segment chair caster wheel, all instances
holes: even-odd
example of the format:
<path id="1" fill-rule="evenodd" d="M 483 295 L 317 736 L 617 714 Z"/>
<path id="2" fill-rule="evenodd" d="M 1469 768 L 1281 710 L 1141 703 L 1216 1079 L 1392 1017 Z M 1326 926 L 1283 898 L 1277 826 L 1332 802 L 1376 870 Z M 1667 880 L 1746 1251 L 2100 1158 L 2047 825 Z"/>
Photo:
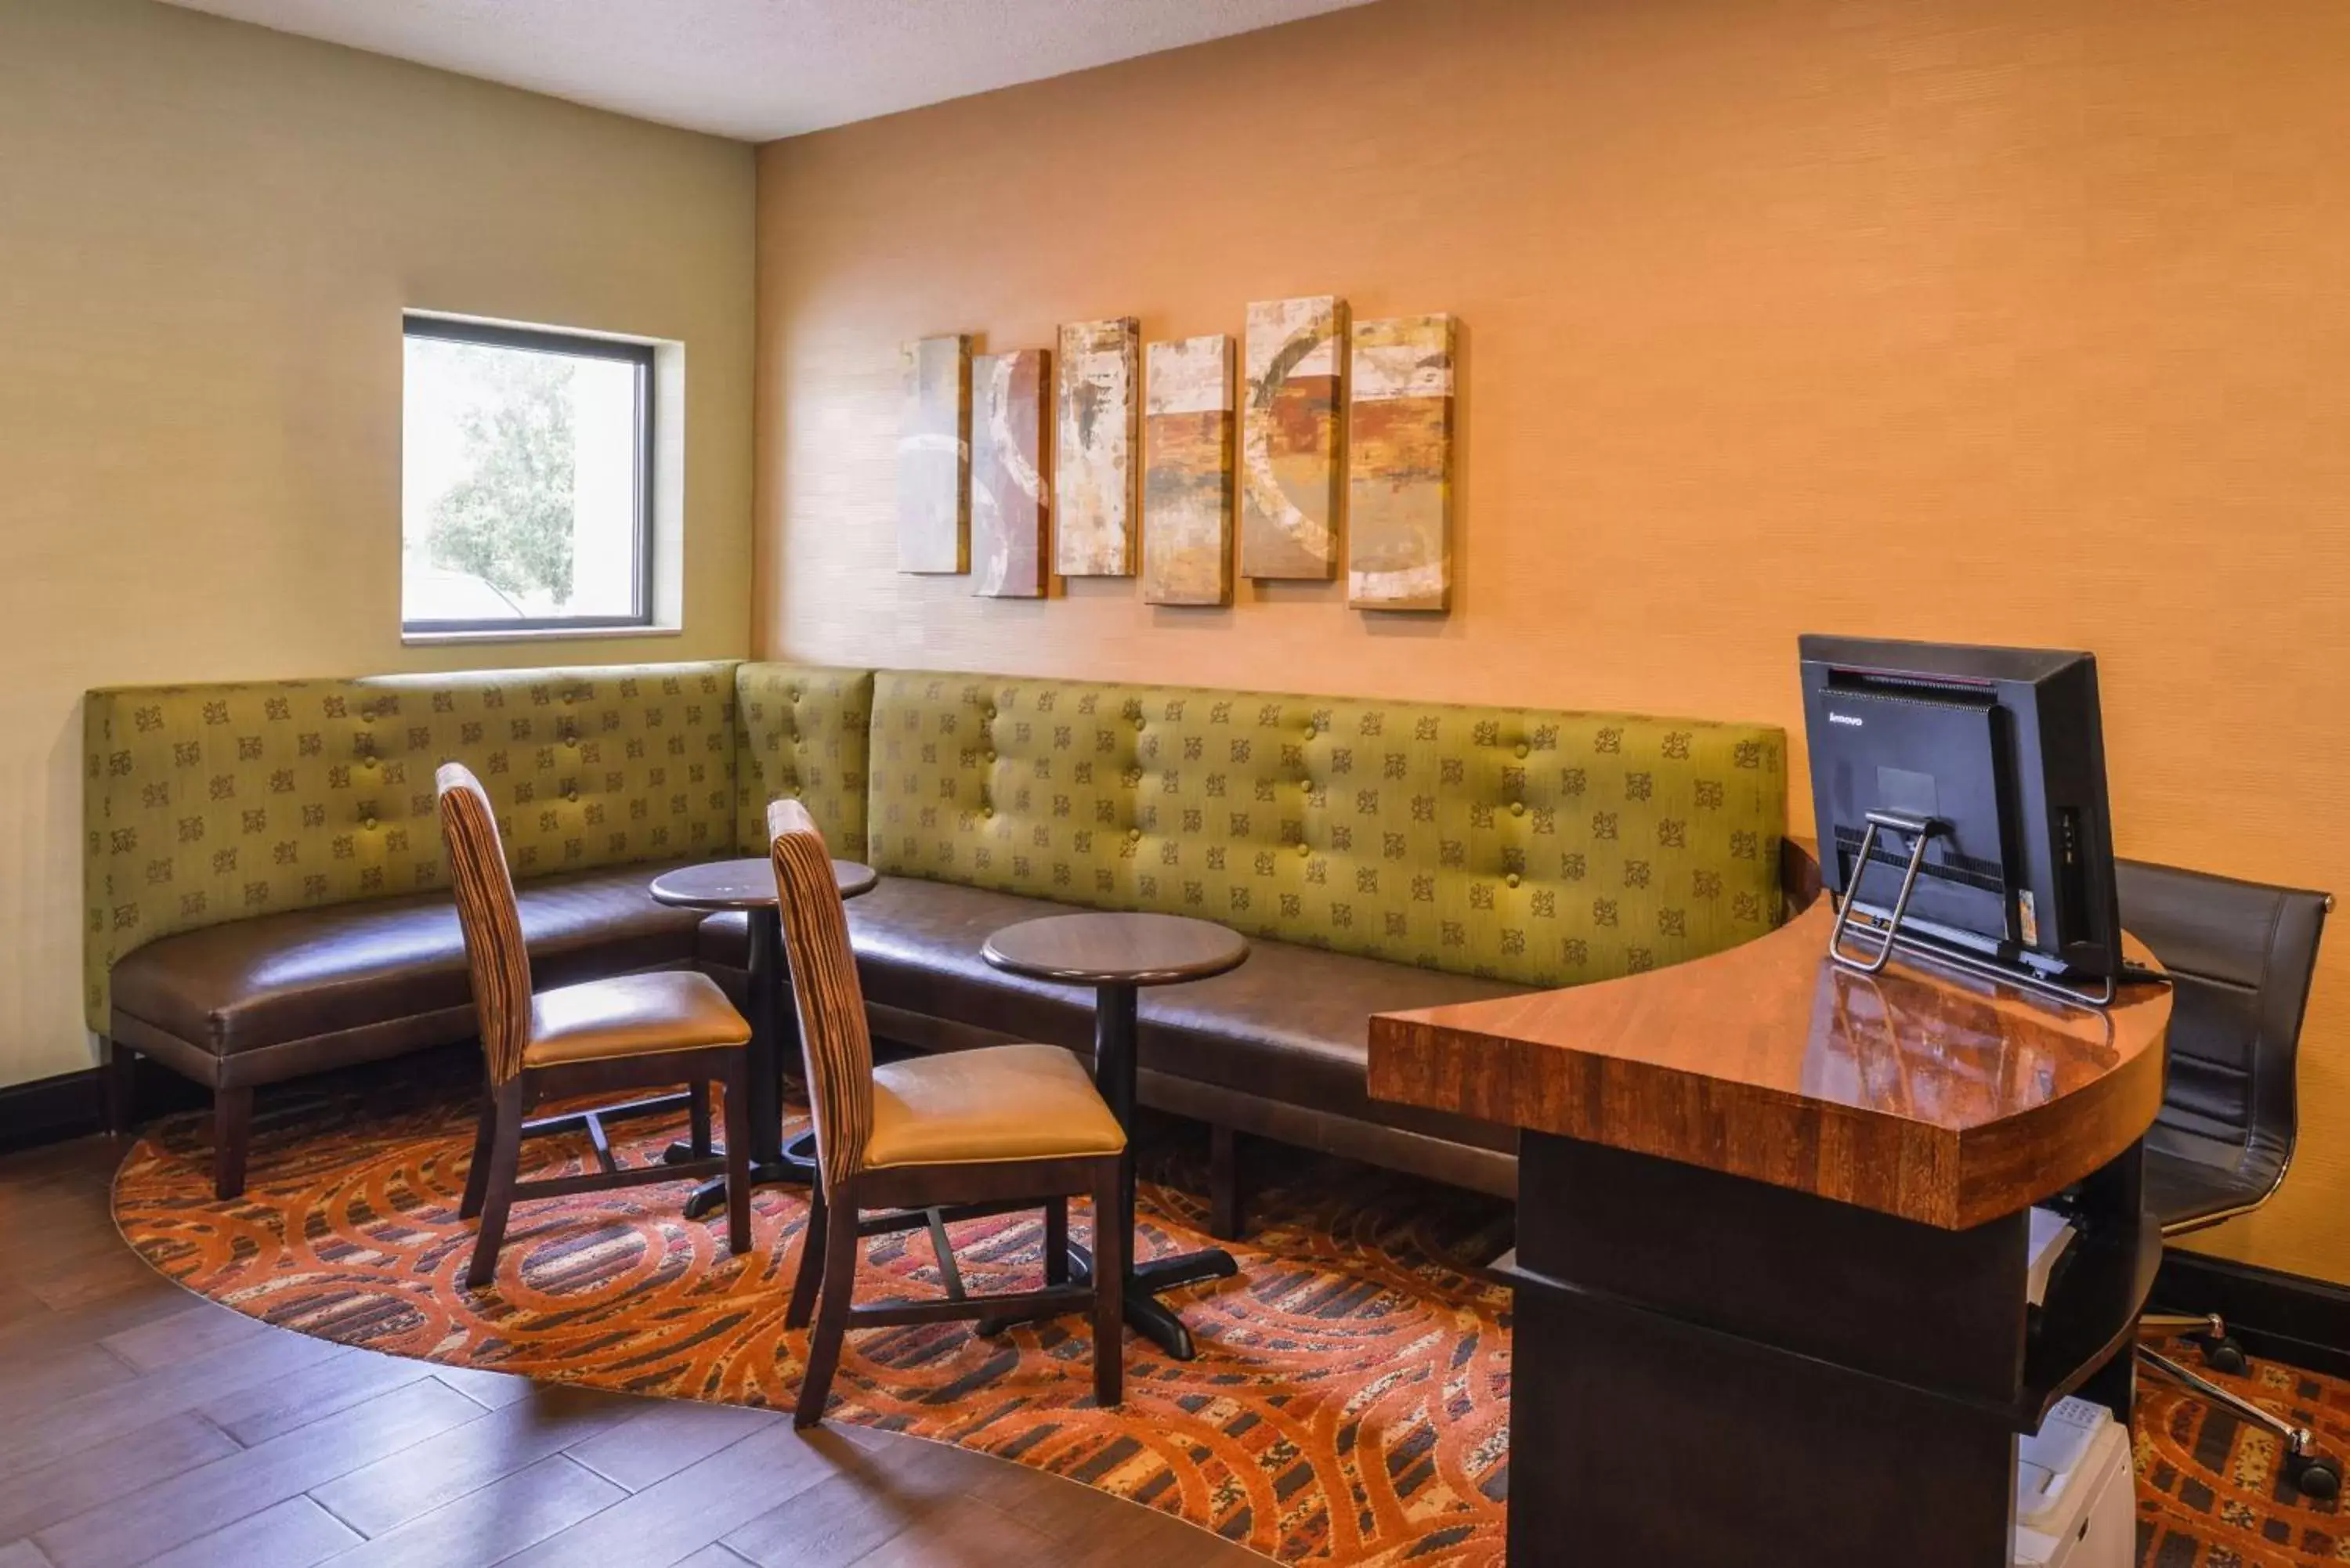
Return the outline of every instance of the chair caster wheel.
<path id="1" fill-rule="evenodd" d="M 2296 1463 L 2289 1461 L 2287 1472 L 2290 1480 L 2303 1495 L 2314 1501 L 2324 1501 L 2334 1499 L 2340 1492 L 2341 1480 L 2338 1465 L 2330 1459 L 2317 1458 Z"/>
<path id="2" fill-rule="evenodd" d="M 2241 1345 L 2231 1337 L 2222 1337 L 2206 1342 L 2203 1347 L 2202 1357 L 2206 1365 L 2225 1375 L 2240 1376 L 2248 1369 L 2249 1360 Z"/>

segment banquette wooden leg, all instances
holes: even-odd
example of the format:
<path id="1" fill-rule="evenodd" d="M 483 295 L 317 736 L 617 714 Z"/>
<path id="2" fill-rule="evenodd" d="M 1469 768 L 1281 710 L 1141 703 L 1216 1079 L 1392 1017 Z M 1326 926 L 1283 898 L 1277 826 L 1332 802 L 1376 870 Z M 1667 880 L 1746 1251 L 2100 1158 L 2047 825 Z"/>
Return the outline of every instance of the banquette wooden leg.
<path id="1" fill-rule="evenodd" d="M 1093 1194 L 1094 1228 L 1093 1283 L 1094 1381 L 1097 1404 L 1106 1408 L 1121 1404 L 1123 1361 L 1123 1294 L 1128 1239 L 1115 1221 L 1119 1213 L 1121 1159 L 1114 1158 L 1098 1162 Z"/>
<path id="2" fill-rule="evenodd" d="M 251 1128 L 253 1093 L 251 1086 L 221 1086 L 213 1091 L 214 1181 L 216 1199 L 226 1201 L 241 1197 L 244 1187 Z"/>
<path id="3" fill-rule="evenodd" d="M 1221 1122 L 1211 1124 L 1211 1200 L 1210 1232 L 1216 1240 L 1241 1240 L 1245 1229 L 1245 1195 L 1242 1182 L 1240 1138 L 1234 1128 Z"/>
<path id="4" fill-rule="evenodd" d="M 136 1093 L 137 1053 L 116 1041 L 101 1038 L 101 1047 L 105 1125 L 109 1133 L 119 1137 L 130 1134 L 136 1127 Z"/>
<path id="5" fill-rule="evenodd" d="M 525 1076 L 519 1076 L 498 1087 L 494 1100 L 495 1126 L 488 1165 L 488 1177 L 478 1232 L 466 1279 L 469 1289 L 482 1290 L 492 1282 L 518 1178 L 522 1126 L 526 1111 Z"/>

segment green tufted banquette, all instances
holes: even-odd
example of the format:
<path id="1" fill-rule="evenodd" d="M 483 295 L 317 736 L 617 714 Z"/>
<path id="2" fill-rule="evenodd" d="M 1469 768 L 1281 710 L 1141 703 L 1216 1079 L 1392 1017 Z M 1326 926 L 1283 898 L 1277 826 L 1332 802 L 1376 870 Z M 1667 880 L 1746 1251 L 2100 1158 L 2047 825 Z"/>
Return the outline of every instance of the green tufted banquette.
<path id="1" fill-rule="evenodd" d="M 517 877 L 730 851 L 735 840 L 734 665 L 700 663 L 100 690 L 86 696 L 86 1012 L 91 1029 L 108 1031 L 109 969 L 126 952 L 172 933 L 265 913 L 444 887 L 447 869 L 435 814 L 433 770 L 443 760 L 463 760 L 490 790 Z"/>
<path id="2" fill-rule="evenodd" d="M 1536 986 L 1597 981 L 1714 952 L 1763 933 L 1778 918 L 1778 849 L 1785 815 L 1784 732 L 1775 727 L 1617 714 L 1457 706 L 988 676 L 881 671 L 874 684 L 868 857 L 883 873 L 949 880 L 1064 902 L 1196 914 L 1268 938 Z"/>
<path id="3" fill-rule="evenodd" d="M 786 663 L 743 663 L 735 671 L 738 753 L 734 841 L 743 855 L 764 853 L 766 807 L 771 799 L 791 794 L 807 807 L 836 857 L 861 861 L 865 857 L 869 715 L 874 678 L 869 670 Z"/>

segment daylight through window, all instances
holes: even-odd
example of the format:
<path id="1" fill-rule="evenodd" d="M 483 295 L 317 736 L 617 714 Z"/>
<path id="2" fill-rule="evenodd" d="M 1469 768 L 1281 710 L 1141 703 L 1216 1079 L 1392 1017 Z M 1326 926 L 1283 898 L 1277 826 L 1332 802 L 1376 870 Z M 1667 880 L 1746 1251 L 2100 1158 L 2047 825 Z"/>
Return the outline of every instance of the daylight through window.
<path id="1" fill-rule="evenodd" d="M 650 622 L 651 345 L 427 317 L 409 317 L 405 324 L 402 592 L 403 628 L 414 632 L 643 626 Z"/>

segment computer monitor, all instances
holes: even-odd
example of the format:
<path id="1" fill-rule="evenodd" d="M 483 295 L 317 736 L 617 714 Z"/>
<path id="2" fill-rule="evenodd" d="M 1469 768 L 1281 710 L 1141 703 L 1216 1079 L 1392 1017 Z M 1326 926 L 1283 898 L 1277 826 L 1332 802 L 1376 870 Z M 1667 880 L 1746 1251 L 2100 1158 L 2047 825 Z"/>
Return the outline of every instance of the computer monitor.
<path id="1" fill-rule="evenodd" d="M 1958 955 L 2017 974 L 2108 996 L 2122 970 L 2095 660 L 2090 653 L 1805 636 L 1799 645 L 1822 880 L 1840 898 L 1858 882 L 1851 908 L 1875 923 L 1854 933 L 1858 945 L 1878 942 L 1898 906 L 1903 945 Z"/>

